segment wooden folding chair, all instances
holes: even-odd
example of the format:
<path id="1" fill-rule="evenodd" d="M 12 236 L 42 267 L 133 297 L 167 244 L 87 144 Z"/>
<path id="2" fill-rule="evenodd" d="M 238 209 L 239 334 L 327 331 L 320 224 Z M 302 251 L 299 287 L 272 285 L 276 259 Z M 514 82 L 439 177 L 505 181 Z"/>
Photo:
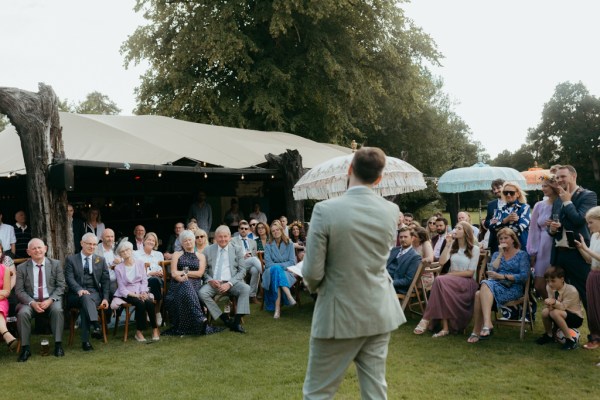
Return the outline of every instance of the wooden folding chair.
<path id="1" fill-rule="evenodd" d="M 75 323 L 80 312 L 79 308 L 75 307 L 71 307 L 69 310 L 70 316 L 69 326 L 70 332 L 69 334 L 68 345 L 71 346 L 73 342 L 75 331 Z M 101 324 L 102 333 L 103 337 L 103 342 L 106 343 L 108 342 L 107 337 L 107 327 L 105 313 L 106 308 L 98 305 L 97 309 Z"/>
<path id="2" fill-rule="evenodd" d="M 162 317 L 162 326 L 166 325 L 167 320 L 168 318 L 168 314 L 166 306 L 165 298 L 168 291 L 168 285 L 171 279 L 170 270 L 171 260 L 165 260 L 158 263 L 163 269 L 163 281 L 162 296 L 162 300 L 160 304 L 160 310 Z"/>
<path id="3" fill-rule="evenodd" d="M 487 264 L 489 263 L 490 257 L 489 250 L 486 250 L 481 253 L 480 254 L 478 263 L 477 267 L 476 278 L 476 282 L 479 283 L 486 278 Z"/>
<path id="4" fill-rule="evenodd" d="M 495 317 L 495 326 L 503 325 L 520 327 L 520 339 L 523 340 L 525 332 L 525 325 L 528 323 L 532 332 L 534 330 L 532 309 L 530 301 L 530 290 L 532 278 L 532 275 L 530 271 L 525 286 L 523 296 L 513 301 L 503 304 L 506 307 L 517 307 L 518 305 L 522 305 L 522 310 L 520 319 L 516 320 L 502 319 L 498 319 L 498 314 L 502 310 L 497 310 L 494 315 Z M 529 321 L 527 321 L 527 315 L 529 312 Z"/>
<path id="5" fill-rule="evenodd" d="M 423 299 L 427 307 L 429 294 L 431 290 L 431 286 L 427 287 L 426 286 L 424 281 L 427 274 L 431 274 L 433 281 L 438 277 L 442 269 L 442 265 L 438 262 L 429 263 L 425 264 L 421 277 L 419 285 L 423 295 Z"/>
<path id="6" fill-rule="evenodd" d="M 424 314 L 424 299 L 422 299 L 420 291 L 417 286 L 421 280 L 421 276 L 425 267 L 426 263 L 421 262 L 419 265 L 411 283 L 405 295 L 398 293 L 397 296 L 401 304 L 402 310 L 406 311 L 407 305 L 410 312 L 420 315 Z M 419 305 L 420 309 L 420 313 L 412 308 L 416 305 Z"/>

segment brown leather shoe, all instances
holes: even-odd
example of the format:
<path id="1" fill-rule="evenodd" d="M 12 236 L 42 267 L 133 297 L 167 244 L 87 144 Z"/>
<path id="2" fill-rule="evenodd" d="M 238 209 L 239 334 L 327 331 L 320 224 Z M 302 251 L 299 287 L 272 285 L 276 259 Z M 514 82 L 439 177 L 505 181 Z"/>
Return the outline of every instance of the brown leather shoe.
<path id="1" fill-rule="evenodd" d="M 260 301 L 256 298 L 258 297 L 250 297 L 249 301 L 250 301 L 251 304 L 260 304 Z"/>

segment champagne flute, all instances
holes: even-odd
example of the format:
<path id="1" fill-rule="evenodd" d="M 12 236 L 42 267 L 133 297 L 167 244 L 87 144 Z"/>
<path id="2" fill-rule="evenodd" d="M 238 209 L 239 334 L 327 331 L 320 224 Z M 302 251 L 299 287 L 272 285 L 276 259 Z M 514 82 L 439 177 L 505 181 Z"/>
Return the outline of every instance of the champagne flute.
<path id="1" fill-rule="evenodd" d="M 552 221 L 555 222 L 559 222 L 559 215 L 558 213 L 554 213 L 553 215 L 552 213 Z"/>

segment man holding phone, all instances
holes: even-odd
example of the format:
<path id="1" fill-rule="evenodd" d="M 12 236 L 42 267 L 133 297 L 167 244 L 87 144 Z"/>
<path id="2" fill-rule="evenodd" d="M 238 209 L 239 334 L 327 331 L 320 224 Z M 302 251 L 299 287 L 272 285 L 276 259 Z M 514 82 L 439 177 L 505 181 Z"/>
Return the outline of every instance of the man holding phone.
<path id="1" fill-rule="evenodd" d="M 585 261 L 575 246 L 575 239 L 579 240 L 580 234 L 587 244 L 591 238 L 586 224 L 585 215 L 589 209 L 597 205 L 597 197 L 596 193 L 580 187 L 576 184 L 577 173 L 574 167 L 570 165 L 558 166 L 556 174 L 557 182 L 558 196 L 553 205 L 552 215 L 558 215 L 558 221 L 553 220 L 549 223 L 548 232 L 554 239 L 555 245 L 552 252 L 551 262 L 552 266 L 560 266 L 565 270 L 566 280 L 578 290 L 584 306 L 587 310 L 586 292 L 585 285 L 591 267 Z"/>

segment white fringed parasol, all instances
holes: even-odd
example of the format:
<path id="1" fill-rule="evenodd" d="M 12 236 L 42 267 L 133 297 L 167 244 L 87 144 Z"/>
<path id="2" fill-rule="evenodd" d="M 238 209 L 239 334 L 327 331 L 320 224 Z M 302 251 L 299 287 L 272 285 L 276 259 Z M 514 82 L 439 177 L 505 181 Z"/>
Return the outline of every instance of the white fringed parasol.
<path id="1" fill-rule="evenodd" d="M 340 196 L 347 191 L 348 170 L 354 154 L 334 158 L 316 166 L 300 178 L 292 190 L 295 200 L 303 200 L 308 199 L 321 200 Z M 418 191 L 426 188 L 426 184 L 422 173 L 410 164 L 394 157 L 386 157 L 386 165 L 384 169 L 382 181 L 372 189 L 381 196 L 387 196 Z"/>

